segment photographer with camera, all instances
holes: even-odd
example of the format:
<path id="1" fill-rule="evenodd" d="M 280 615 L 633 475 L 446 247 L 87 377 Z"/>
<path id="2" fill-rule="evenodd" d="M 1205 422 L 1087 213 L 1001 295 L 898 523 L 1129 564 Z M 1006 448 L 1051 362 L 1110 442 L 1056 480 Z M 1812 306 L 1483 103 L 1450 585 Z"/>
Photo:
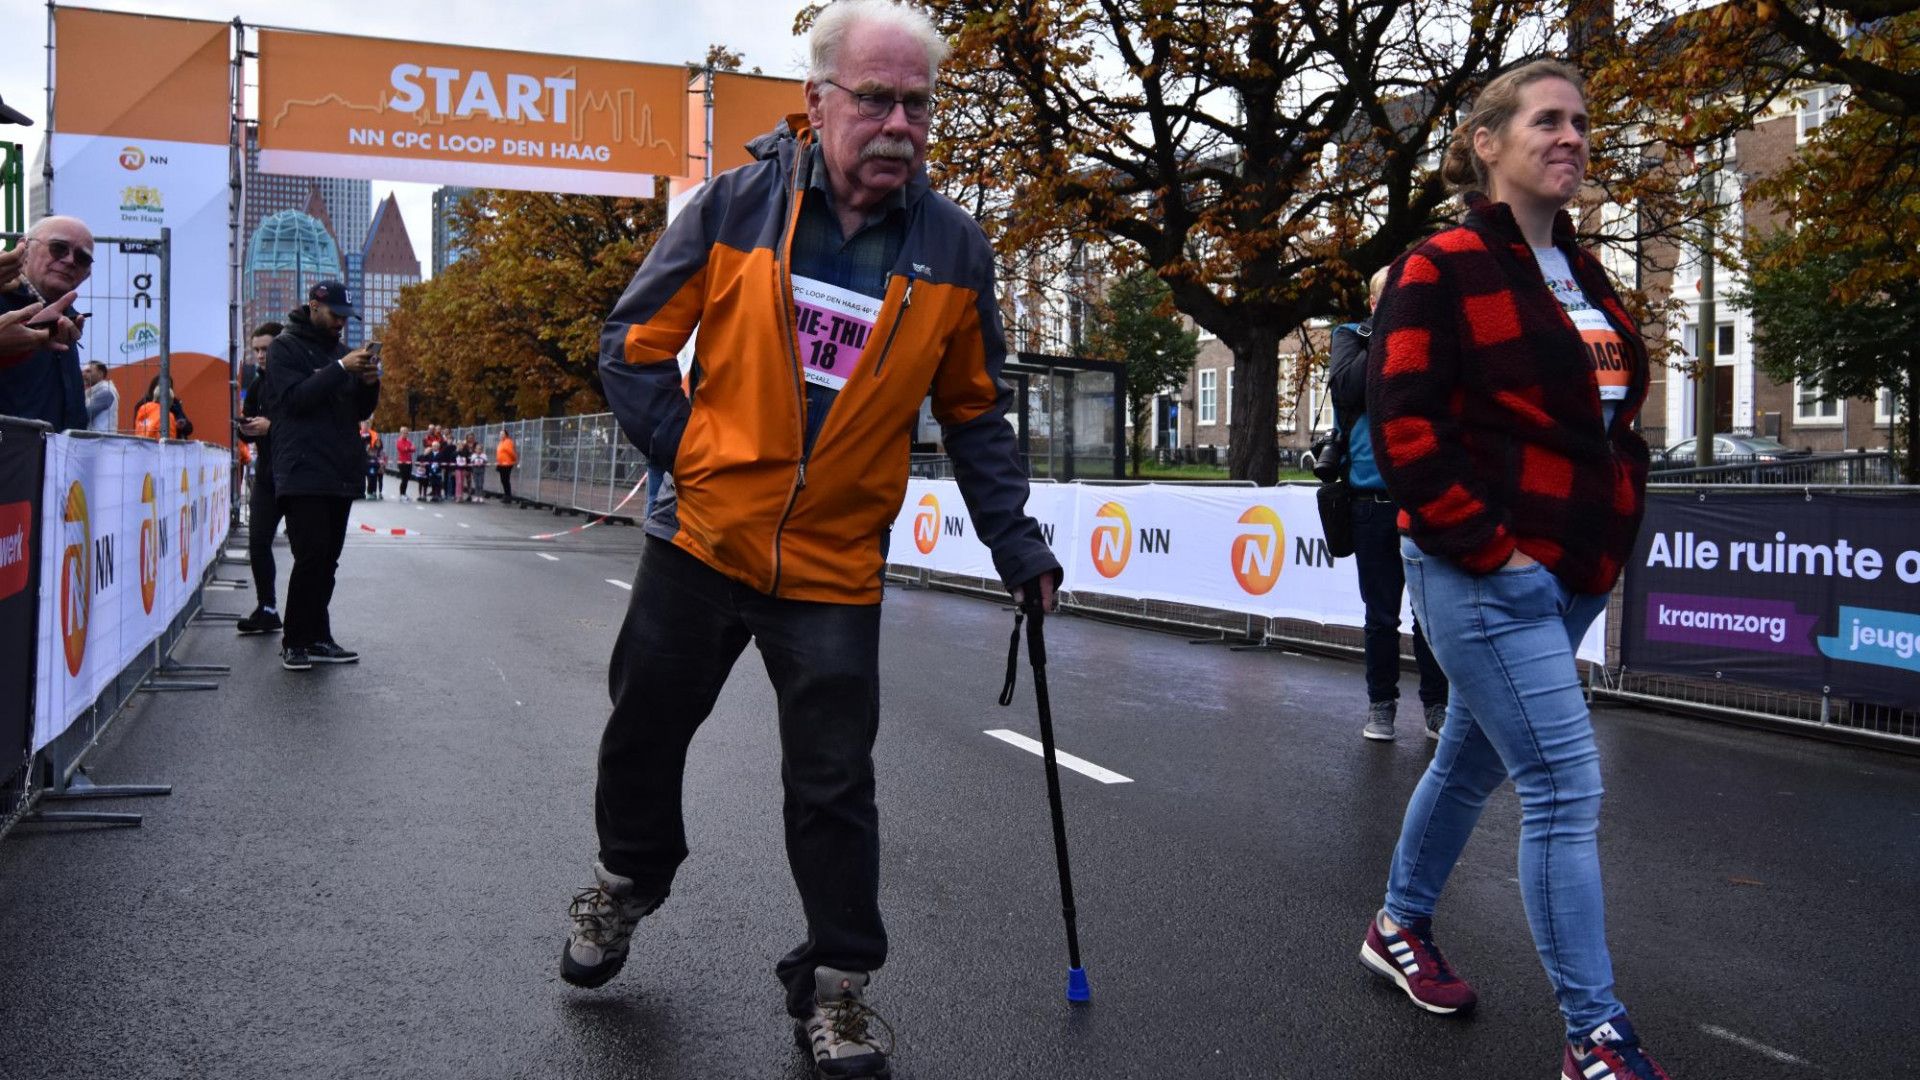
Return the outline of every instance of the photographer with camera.
<path id="1" fill-rule="evenodd" d="M 1362 735 L 1372 741 L 1394 740 L 1400 672 L 1400 615 L 1406 576 L 1399 549 L 1398 506 L 1391 497 L 1375 461 L 1366 414 L 1366 377 L 1372 318 L 1336 327 L 1331 336 L 1330 390 L 1344 454 L 1333 470 L 1347 491 L 1350 541 L 1364 606 L 1364 657 L 1369 709 Z M 1412 630 L 1427 736 L 1437 740 L 1445 718 L 1448 692 L 1447 678 L 1429 649 L 1417 619 Z M 1369 281 L 1369 299 L 1376 308 L 1388 272 L 1383 266 Z"/>

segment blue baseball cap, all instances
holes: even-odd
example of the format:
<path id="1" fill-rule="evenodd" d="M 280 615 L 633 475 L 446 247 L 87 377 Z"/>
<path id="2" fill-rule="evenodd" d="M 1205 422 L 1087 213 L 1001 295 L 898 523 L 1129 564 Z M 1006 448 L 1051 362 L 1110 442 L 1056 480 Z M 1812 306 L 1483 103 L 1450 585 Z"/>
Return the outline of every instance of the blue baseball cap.
<path id="1" fill-rule="evenodd" d="M 362 318 L 352 302 L 345 285 L 337 281 L 324 281 L 313 286 L 309 293 L 309 298 L 323 302 L 335 315 L 356 319 Z"/>

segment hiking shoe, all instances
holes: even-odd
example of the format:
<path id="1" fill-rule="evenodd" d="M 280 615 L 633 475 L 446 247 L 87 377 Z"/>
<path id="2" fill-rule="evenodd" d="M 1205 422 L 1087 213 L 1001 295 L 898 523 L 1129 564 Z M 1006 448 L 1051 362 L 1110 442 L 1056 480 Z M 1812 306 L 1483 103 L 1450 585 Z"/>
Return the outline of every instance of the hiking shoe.
<path id="1" fill-rule="evenodd" d="M 357 663 L 360 657 L 358 653 L 343 647 L 332 641 L 322 641 L 308 647 L 306 651 L 314 663 L 344 664 Z"/>
<path id="2" fill-rule="evenodd" d="M 1623 1014 L 1597 1028 L 1585 1038 L 1566 1044 L 1561 1070 L 1562 1080 L 1670 1080 L 1669 1076 L 1640 1046 L 1636 1035 Z"/>
<path id="3" fill-rule="evenodd" d="M 255 609 L 253 613 L 237 621 L 235 625 L 238 633 L 242 635 L 252 635 L 275 632 L 283 629 L 283 622 L 272 609 L 262 606 Z"/>
<path id="4" fill-rule="evenodd" d="M 1446 717 L 1447 711 L 1446 703 L 1426 705 L 1424 709 L 1425 729 L 1427 738 L 1435 741 L 1439 740 Z"/>
<path id="5" fill-rule="evenodd" d="M 1450 1014 L 1472 1009 L 1478 997 L 1471 987 L 1455 974 L 1432 940 L 1429 926 L 1405 927 L 1391 934 L 1382 928 L 1383 911 L 1373 919 L 1359 956 L 1366 966 L 1399 986 L 1419 1007 L 1438 1014 Z"/>
<path id="6" fill-rule="evenodd" d="M 593 865 L 596 884 L 576 894 L 569 907 L 570 928 L 562 956 L 561 974 L 566 983 L 592 989 L 605 984 L 619 972 L 628 956 L 630 938 L 638 921 L 657 907 L 660 901 L 635 896 L 633 880 L 610 872 L 596 859 Z"/>
<path id="7" fill-rule="evenodd" d="M 820 1080 L 842 1080 L 846 1078 L 890 1078 L 888 1056 L 894 1047 L 892 1030 L 864 1001 L 864 991 L 871 977 L 866 973 L 820 967 L 815 970 L 816 996 L 813 1011 L 807 1018 L 794 1020 L 795 1041 L 813 1057 L 813 1075 Z M 884 1034 L 884 1049 L 871 1026 L 877 1024 Z"/>
<path id="8" fill-rule="evenodd" d="M 1369 707 L 1368 718 L 1362 733 L 1364 738 L 1377 741 L 1392 741 L 1396 738 L 1394 729 L 1397 706 L 1395 700 L 1372 702 Z"/>
<path id="9" fill-rule="evenodd" d="M 288 647 L 282 650 L 283 668 L 290 671 L 304 671 L 311 670 L 313 666 L 313 661 L 307 649 L 296 647 Z"/>

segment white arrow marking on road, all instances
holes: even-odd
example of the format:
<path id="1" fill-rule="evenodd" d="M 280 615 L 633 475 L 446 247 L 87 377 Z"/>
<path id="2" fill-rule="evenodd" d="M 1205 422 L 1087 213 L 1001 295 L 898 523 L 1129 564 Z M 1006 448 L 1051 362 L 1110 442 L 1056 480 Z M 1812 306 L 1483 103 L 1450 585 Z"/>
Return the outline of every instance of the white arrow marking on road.
<path id="1" fill-rule="evenodd" d="M 632 587 L 630 583 L 625 582 L 615 579 L 603 579 L 609 584 L 622 589 L 630 591 Z"/>
<path id="2" fill-rule="evenodd" d="M 540 558 L 544 559 L 544 560 L 557 562 L 560 559 L 554 555 L 542 552 L 543 553 L 538 553 Z"/>
<path id="3" fill-rule="evenodd" d="M 1104 784 L 1131 783 L 1132 779 L 1056 749 L 1055 757 L 1060 766 L 1082 774 Z M 1009 730 L 986 730 L 984 734 L 1044 758 L 1044 747 L 1039 741 Z"/>

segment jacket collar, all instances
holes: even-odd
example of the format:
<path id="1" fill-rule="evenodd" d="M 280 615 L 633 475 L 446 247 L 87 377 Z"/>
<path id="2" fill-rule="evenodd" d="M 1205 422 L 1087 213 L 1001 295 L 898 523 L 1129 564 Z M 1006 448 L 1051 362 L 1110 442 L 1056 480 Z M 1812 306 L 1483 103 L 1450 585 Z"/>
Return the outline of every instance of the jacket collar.
<path id="1" fill-rule="evenodd" d="M 1527 242 L 1508 204 L 1494 202 L 1481 192 L 1470 192 L 1466 198 L 1468 208 L 1467 222 L 1483 231 L 1489 232 L 1513 244 L 1525 245 Z M 1556 246 L 1575 242 L 1575 234 L 1571 216 L 1563 209 L 1555 214 L 1552 238 Z"/>

